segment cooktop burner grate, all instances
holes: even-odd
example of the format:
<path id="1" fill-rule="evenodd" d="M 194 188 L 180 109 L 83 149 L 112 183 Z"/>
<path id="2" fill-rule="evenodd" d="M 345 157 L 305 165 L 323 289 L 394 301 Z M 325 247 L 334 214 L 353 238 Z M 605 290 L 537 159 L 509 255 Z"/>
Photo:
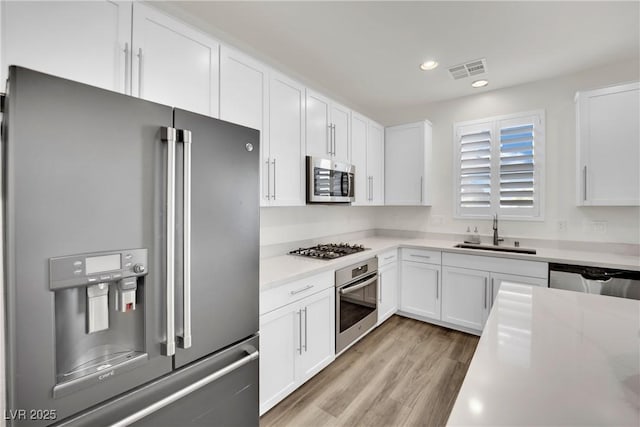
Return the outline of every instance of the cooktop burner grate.
<path id="1" fill-rule="evenodd" d="M 363 245 L 356 244 L 340 243 L 338 244 L 332 243 L 321 244 L 307 248 L 300 248 L 289 252 L 289 254 L 302 256 L 319 259 L 329 260 L 356 253 L 364 251 L 365 249 Z"/>

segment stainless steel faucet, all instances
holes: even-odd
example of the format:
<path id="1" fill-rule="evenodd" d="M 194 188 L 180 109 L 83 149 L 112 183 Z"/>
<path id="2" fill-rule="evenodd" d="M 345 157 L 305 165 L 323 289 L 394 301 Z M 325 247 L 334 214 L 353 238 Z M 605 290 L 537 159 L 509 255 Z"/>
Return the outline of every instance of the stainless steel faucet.
<path id="1" fill-rule="evenodd" d="M 498 231 L 498 213 L 494 214 L 493 223 L 493 245 L 498 247 L 499 243 L 500 242 L 505 240 L 503 238 L 499 238 Z"/>

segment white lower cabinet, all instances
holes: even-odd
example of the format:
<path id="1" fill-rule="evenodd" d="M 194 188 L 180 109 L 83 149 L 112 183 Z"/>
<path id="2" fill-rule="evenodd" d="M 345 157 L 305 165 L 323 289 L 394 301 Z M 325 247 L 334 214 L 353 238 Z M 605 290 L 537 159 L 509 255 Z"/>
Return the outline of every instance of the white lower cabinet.
<path id="1" fill-rule="evenodd" d="M 330 287 L 322 291 L 264 314 L 260 318 L 260 414 L 263 414 L 335 359 L 335 299 L 334 288 Z"/>
<path id="2" fill-rule="evenodd" d="M 436 265 L 407 261 L 402 261 L 402 278 L 400 302 L 400 310 L 404 312 L 421 316 L 426 318 L 440 320 L 441 305 L 440 284 L 440 266 Z"/>
<path id="3" fill-rule="evenodd" d="M 449 253 L 443 253 L 442 260 L 442 322 L 457 326 L 468 332 L 480 334 L 489 315 L 494 300 L 502 283 L 509 282 L 544 287 L 548 286 L 548 264 L 543 262 Z"/>
<path id="4" fill-rule="evenodd" d="M 421 249 L 401 248 L 401 260 L 399 310 L 402 314 L 419 317 L 424 320 L 439 320 L 441 313 L 441 252 Z"/>
<path id="5" fill-rule="evenodd" d="M 394 314 L 398 308 L 398 264 L 397 259 L 378 268 L 378 283 L 379 287 L 378 292 L 378 325 L 382 323 Z"/>
<path id="6" fill-rule="evenodd" d="M 489 272 L 460 268 L 443 266 L 443 290 L 442 321 L 476 330 L 482 330 L 489 312 L 488 289 L 490 276 Z"/>

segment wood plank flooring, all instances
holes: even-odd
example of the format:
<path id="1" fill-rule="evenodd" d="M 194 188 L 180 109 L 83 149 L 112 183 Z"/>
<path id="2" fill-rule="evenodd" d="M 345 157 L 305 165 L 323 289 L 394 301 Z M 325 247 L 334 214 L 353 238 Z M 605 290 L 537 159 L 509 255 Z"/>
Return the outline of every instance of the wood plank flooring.
<path id="1" fill-rule="evenodd" d="M 479 337 L 395 315 L 340 356 L 329 366 L 261 417 L 260 427 L 285 426 L 440 426 L 445 424 L 450 413 L 476 347 Z"/>

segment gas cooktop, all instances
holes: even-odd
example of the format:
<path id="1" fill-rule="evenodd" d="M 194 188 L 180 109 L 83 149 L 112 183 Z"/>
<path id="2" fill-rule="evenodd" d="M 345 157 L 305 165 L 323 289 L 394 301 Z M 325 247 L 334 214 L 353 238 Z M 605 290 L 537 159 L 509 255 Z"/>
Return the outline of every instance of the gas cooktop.
<path id="1" fill-rule="evenodd" d="M 289 254 L 302 256 L 320 259 L 329 260 L 356 253 L 366 250 L 363 245 L 356 244 L 340 243 L 339 244 L 331 243 L 327 244 L 321 244 L 307 248 L 300 248 L 289 252 Z"/>

